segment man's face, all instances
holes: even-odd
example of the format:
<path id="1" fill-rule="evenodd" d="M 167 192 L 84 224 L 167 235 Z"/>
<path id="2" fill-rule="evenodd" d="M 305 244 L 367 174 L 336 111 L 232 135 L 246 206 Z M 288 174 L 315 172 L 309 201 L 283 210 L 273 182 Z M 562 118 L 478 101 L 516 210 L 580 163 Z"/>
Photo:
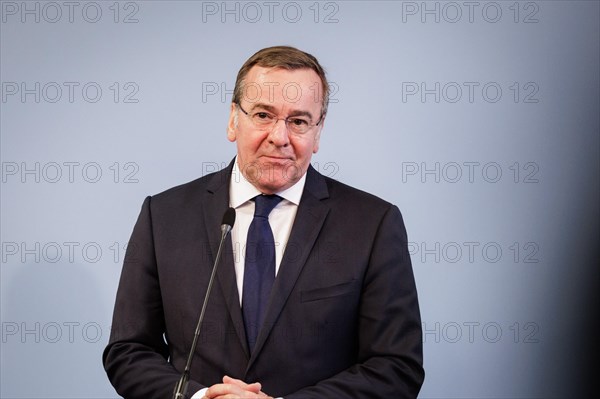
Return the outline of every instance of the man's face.
<path id="1" fill-rule="evenodd" d="M 234 103 L 231 107 L 228 129 L 228 140 L 237 142 L 238 165 L 244 175 L 257 189 L 266 194 L 272 194 L 287 189 L 297 182 L 307 171 L 312 155 L 318 151 L 319 139 L 323 121 L 317 126 L 310 127 L 306 133 L 298 134 L 287 128 L 285 121 L 281 119 L 267 129 L 254 123 L 251 116 L 259 112 L 261 117 L 267 114 L 282 119 L 295 116 L 311 121 L 312 126 L 321 118 L 322 98 L 321 80 L 315 72 L 309 69 L 301 69 L 290 71 L 284 69 L 253 66 L 245 77 L 242 99 L 239 104 L 249 115 L 244 114 Z"/>

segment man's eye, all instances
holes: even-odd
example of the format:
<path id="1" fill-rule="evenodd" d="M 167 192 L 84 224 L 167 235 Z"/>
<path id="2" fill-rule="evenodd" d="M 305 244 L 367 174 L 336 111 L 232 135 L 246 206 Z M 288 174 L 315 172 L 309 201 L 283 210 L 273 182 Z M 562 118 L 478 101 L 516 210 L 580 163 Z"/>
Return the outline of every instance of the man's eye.
<path id="1" fill-rule="evenodd" d="M 309 124 L 307 120 L 300 118 L 290 118 L 289 121 L 292 125 L 299 126 L 308 126 Z"/>
<path id="2" fill-rule="evenodd" d="M 254 117 L 259 120 L 268 120 L 272 119 L 272 116 L 269 114 L 265 112 L 258 112 L 256 113 L 255 113 Z"/>

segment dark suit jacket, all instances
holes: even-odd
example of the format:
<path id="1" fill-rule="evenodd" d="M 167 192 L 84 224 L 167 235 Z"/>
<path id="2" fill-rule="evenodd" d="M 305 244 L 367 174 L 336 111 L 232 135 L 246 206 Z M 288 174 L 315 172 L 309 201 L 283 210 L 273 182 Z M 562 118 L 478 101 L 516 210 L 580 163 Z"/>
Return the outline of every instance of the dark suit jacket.
<path id="1" fill-rule="evenodd" d="M 301 201 L 270 298 L 265 321 L 252 354 L 248 352 L 233 263 L 231 239 L 228 240 L 206 311 L 202 332 L 192 365 L 189 395 L 206 386 L 221 382 L 224 374 L 250 382 L 261 381 L 264 392 L 287 399 L 416 398 L 423 381 L 421 324 L 417 296 L 403 221 L 398 208 L 376 197 L 323 176 L 310 167 Z M 226 169 L 145 199 L 129 243 L 117 294 L 111 337 L 103 356 L 105 369 L 117 392 L 127 399 L 170 398 L 186 362 L 219 241 L 222 216 L 229 203 L 228 187 L 231 165 Z"/>

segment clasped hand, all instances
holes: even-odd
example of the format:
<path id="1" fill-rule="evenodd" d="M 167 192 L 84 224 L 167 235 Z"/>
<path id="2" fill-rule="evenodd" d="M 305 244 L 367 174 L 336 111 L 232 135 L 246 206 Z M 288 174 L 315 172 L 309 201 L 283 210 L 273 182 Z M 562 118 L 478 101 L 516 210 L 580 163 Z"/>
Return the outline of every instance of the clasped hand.
<path id="1" fill-rule="evenodd" d="M 256 398 L 267 399 L 274 399 L 260 390 L 262 387 L 259 382 L 248 384 L 243 381 L 226 376 L 223 376 L 223 383 L 212 385 L 206 392 L 203 399 L 252 399 Z"/>

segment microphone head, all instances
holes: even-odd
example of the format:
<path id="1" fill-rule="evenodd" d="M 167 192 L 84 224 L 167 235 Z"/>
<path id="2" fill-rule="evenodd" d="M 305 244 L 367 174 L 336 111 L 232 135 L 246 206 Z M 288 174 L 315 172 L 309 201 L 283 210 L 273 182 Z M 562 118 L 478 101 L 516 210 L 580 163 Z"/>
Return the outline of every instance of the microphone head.
<path id="1" fill-rule="evenodd" d="M 235 222 L 236 216 L 236 212 L 234 208 L 230 207 L 225 212 L 223 216 L 222 223 L 222 225 L 226 225 L 230 228 L 232 228 Z"/>

